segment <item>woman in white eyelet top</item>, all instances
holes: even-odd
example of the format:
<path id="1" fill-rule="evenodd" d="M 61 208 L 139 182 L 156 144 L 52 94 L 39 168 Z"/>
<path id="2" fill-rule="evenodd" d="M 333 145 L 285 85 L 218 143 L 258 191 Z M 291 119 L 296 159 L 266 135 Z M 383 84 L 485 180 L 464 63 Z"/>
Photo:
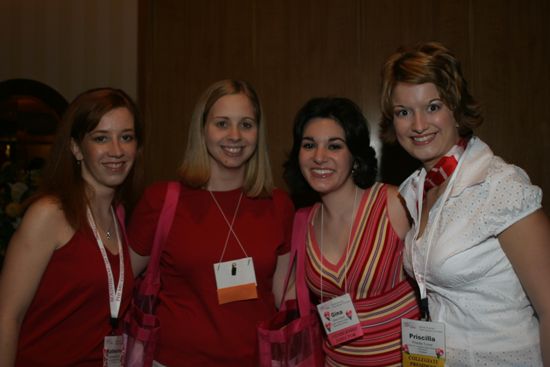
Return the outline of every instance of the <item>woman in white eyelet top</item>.
<path id="1" fill-rule="evenodd" d="M 412 156 L 420 161 L 423 166 L 402 183 L 400 190 L 411 216 L 412 226 L 405 240 L 404 267 L 417 280 L 421 297 L 427 301 L 430 321 L 445 324 L 445 367 L 509 367 L 550 366 L 550 222 L 541 208 L 542 191 L 532 184 L 523 170 L 505 162 L 494 154 L 473 132 L 484 121 L 480 106 L 470 94 L 458 60 L 445 46 L 434 41 L 400 49 L 388 58 L 383 68 L 381 134 L 386 142 L 397 141 Z"/>
<path id="2" fill-rule="evenodd" d="M 446 201 L 438 200 L 430 210 L 430 218 L 422 237 L 415 239 L 419 217 L 416 207 L 418 189 L 425 175 L 425 170 L 419 170 L 402 184 L 401 191 L 415 224 L 415 230 L 409 232 L 406 238 L 405 268 L 410 275 L 414 274 L 413 268 L 422 269 L 426 258 L 428 233 L 434 229 L 433 245 L 429 253 L 426 276 L 431 320 L 445 323 L 447 347 L 447 360 L 454 366 L 540 366 L 539 324 L 532 306 L 515 272 L 498 239 L 498 235 L 511 225 L 539 209 L 541 205 L 541 191 L 538 187 L 531 185 L 527 176 L 520 168 L 507 164 L 493 154 L 487 145 L 476 138 L 472 138 L 463 156 L 463 163 L 456 173 L 456 178 Z M 437 223 L 433 223 L 441 205 L 445 206 Z"/>

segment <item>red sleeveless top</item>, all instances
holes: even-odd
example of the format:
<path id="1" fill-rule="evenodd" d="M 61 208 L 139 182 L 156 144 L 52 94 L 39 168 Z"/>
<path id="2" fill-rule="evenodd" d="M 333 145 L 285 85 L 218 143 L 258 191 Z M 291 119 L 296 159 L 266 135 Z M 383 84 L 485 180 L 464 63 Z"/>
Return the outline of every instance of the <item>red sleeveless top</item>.
<path id="1" fill-rule="evenodd" d="M 67 244 L 54 252 L 42 277 L 34 298 L 27 311 L 20 332 L 16 363 L 16 367 L 79 366 L 101 366 L 103 361 L 103 338 L 111 332 L 107 274 L 104 262 L 95 239 L 90 229 L 83 229 L 76 232 Z M 133 288 L 133 278 L 127 246 L 123 245 L 125 276 L 119 320 L 128 307 Z M 119 256 L 107 252 L 116 284 L 119 274 Z"/>

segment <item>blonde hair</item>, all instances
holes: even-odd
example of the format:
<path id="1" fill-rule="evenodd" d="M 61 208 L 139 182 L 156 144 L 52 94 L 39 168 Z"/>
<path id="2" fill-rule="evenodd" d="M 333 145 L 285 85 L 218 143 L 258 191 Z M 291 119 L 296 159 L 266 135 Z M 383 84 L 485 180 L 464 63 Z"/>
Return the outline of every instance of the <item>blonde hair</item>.
<path id="1" fill-rule="evenodd" d="M 193 188 L 202 188 L 209 182 L 211 172 L 210 159 L 204 136 L 206 119 L 210 110 L 217 100 L 226 95 L 243 94 L 248 97 L 253 107 L 258 127 L 258 138 L 256 150 L 252 156 L 246 163 L 243 190 L 248 197 L 266 197 L 271 196 L 274 186 L 267 144 L 267 136 L 265 122 L 262 118 L 262 111 L 260 101 L 256 92 L 250 84 L 244 81 L 227 79 L 219 81 L 209 86 L 199 99 L 195 107 L 190 124 L 187 145 L 183 160 L 178 170 L 179 176 L 186 185 Z"/>

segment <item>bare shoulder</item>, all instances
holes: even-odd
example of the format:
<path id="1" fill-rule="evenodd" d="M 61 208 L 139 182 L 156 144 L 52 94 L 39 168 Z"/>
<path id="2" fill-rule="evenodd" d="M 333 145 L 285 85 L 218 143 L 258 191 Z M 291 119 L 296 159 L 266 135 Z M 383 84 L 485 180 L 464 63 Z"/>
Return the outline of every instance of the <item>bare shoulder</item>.
<path id="1" fill-rule="evenodd" d="M 399 194 L 397 186 L 389 184 L 385 184 L 387 192 L 388 198 L 394 198 Z"/>
<path id="2" fill-rule="evenodd" d="M 74 232 L 67 222 L 58 201 L 49 197 L 44 197 L 33 203 L 27 210 L 20 225 L 12 237 L 8 246 L 0 280 L 0 313 L 7 315 L 14 320 L 21 320 L 32 300 L 50 260 L 55 251 L 69 241 Z"/>
<path id="3" fill-rule="evenodd" d="M 397 186 L 386 184 L 387 196 L 387 201 L 388 213 L 391 225 L 400 238 L 403 239 L 410 228 L 410 223 L 409 218 L 403 199 L 400 194 Z"/>
<path id="4" fill-rule="evenodd" d="M 51 197 L 43 197 L 32 204 L 25 213 L 24 221 L 31 223 L 35 227 L 51 227 L 49 226 L 59 227 L 63 224 L 68 224 L 65 218 L 65 216 L 60 203 L 57 198 Z"/>
<path id="5" fill-rule="evenodd" d="M 64 245 L 71 238 L 74 233 L 74 229 L 70 226 L 65 217 L 64 213 L 58 200 L 53 197 L 43 197 L 35 202 L 28 208 L 18 229 L 14 235 L 16 243 L 22 241 L 28 245 L 37 244 L 51 246 L 56 249 Z"/>

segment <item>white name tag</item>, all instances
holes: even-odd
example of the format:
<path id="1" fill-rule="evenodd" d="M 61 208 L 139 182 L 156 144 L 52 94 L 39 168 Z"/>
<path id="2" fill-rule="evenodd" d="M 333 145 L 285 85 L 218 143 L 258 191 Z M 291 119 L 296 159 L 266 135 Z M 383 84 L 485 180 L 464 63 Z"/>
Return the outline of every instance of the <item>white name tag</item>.
<path id="1" fill-rule="evenodd" d="M 123 335 L 112 335 L 104 337 L 103 358 L 103 367 L 121 367 L 123 358 L 124 350 Z"/>
<path id="2" fill-rule="evenodd" d="M 364 334 L 350 295 L 348 293 L 317 305 L 318 311 L 320 316 L 329 341 L 334 346 L 338 345 L 350 340 L 358 338 Z"/>
<path id="3" fill-rule="evenodd" d="M 406 319 L 401 319 L 402 329 L 402 344 L 403 366 L 432 366 L 443 367 L 445 363 L 446 352 L 445 347 L 445 324 L 438 322 L 421 321 Z"/>
<path id="4" fill-rule="evenodd" d="M 250 257 L 213 264 L 216 282 L 219 304 L 237 301 L 257 298 L 256 280 L 253 259 Z"/>

